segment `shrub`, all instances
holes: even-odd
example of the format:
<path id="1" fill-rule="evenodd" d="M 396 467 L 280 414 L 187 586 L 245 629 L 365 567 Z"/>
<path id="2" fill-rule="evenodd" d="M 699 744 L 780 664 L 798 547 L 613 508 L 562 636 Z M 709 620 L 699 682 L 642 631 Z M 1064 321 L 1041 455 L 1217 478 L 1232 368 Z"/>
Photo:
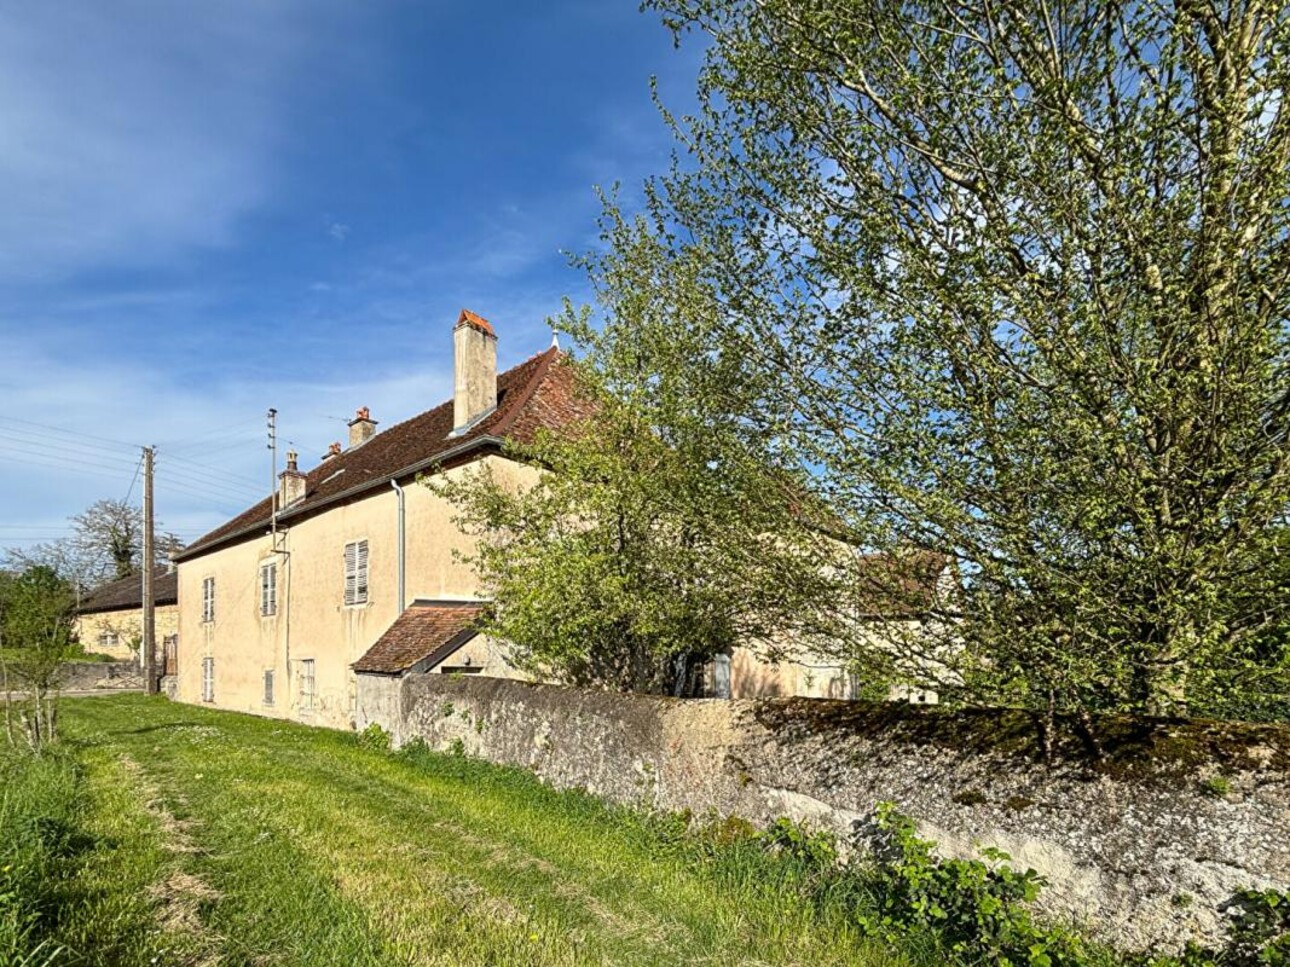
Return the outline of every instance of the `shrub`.
<path id="1" fill-rule="evenodd" d="M 857 910 L 856 918 L 864 932 L 892 943 L 912 934 L 929 934 L 944 951 L 963 963 L 984 963 L 1038 967 L 1073 967 L 1089 963 L 1089 953 L 1078 939 L 1064 930 L 1039 926 L 1033 920 L 1028 907 L 1046 883 L 1033 869 L 1019 872 L 1009 866 L 1010 856 L 995 849 L 982 850 L 982 860 L 938 859 L 932 852 L 933 844 L 917 836 L 914 820 L 897 812 L 890 802 L 878 806 L 876 825 L 885 843 L 867 874 L 870 904 Z"/>
<path id="2" fill-rule="evenodd" d="M 391 747 L 391 735 L 378 723 L 373 722 L 358 734 L 357 741 L 360 747 L 376 752 L 388 752 Z"/>

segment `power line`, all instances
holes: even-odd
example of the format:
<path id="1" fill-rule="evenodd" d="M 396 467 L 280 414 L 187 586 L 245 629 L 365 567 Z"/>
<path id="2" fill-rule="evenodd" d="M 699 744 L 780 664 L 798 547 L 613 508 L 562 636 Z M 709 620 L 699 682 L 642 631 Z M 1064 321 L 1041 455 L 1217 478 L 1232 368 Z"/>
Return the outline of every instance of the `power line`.
<path id="1" fill-rule="evenodd" d="M 99 444 L 109 444 L 134 450 L 139 449 L 139 445 L 104 437 L 87 434 L 77 431 L 27 420 L 20 420 L 8 417 L 0 417 L 0 422 L 21 424 L 74 437 L 80 437 Z"/>
<path id="2" fill-rule="evenodd" d="M 224 426 L 202 434 L 190 435 L 169 442 L 158 444 L 159 448 L 165 448 L 177 452 L 201 446 L 203 441 L 213 437 L 220 438 L 240 431 L 249 426 L 256 425 L 260 422 L 259 417 Z"/>
<path id="3" fill-rule="evenodd" d="M 125 497 L 123 503 L 128 505 L 136 482 L 137 482 L 143 462 L 142 457 L 139 460 L 136 464 L 135 472 Z"/>
<path id="4" fill-rule="evenodd" d="M 48 450 L 52 450 L 103 463 L 118 463 L 129 466 L 134 462 L 123 457 L 82 448 L 80 444 L 70 443 L 63 441 L 34 440 L 21 437 L 15 437 L 0 433 L 0 441 L 7 441 L 11 444 Z"/>
<path id="5" fill-rule="evenodd" d="M 189 461 L 176 462 L 164 464 L 171 472 L 183 473 L 203 479 L 204 475 L 194 471 L 206 471 L 217 475 L 225 481 L 241 483 L 257 491 L 263 488 L 263 481 L 227 470 L 213 465 Z"/>

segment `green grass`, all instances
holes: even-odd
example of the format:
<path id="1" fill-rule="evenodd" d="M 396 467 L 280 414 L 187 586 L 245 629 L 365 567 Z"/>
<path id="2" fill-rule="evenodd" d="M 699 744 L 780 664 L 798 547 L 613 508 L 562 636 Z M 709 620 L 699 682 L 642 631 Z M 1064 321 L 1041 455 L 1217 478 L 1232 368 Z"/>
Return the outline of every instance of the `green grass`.
<path id="1" fill-rule="evenodd" d="M 582 793 L 553 791 L 523 772 L 421 750 L 393 756 L 362 747 L 351 735 L 132 696 L 64 702 L 62 751 L 51 759 L 0 761 L 7 774 L 0 815 L 0 858 L 28 850 L 32 817 L 54 817 L 64 846 L 23 862 L 46 865 L 17 894 L 34 898 L 14 927 L 12 952 L 0 945 L 0 964 L 21 963 L 15 953 L 42 940 L 58 964 L 449 965 L 711 964 L 896 965 L 910 962 L 859 937 L 843 901 L 808 900 L 798 869 L 742 838 L 722 847 L 683 833 L 677 824 L 608 806 Z"/>

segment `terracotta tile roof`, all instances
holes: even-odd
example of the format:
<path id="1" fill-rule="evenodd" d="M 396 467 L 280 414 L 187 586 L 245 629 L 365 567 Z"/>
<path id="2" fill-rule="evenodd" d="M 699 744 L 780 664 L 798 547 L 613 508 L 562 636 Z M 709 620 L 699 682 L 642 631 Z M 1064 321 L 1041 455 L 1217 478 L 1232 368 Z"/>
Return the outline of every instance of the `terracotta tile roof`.
<path id="1" fill-rule="evenodd" d="M 468 325 L 489 335 L 497 337 L 490 323 L 485 319 L 467 309 L 463 309 L 460 314 L 456 326 Z"/>
<path id="2" fill-rule="evenodd" d="M 140 575 L 133 575 L 101 585 L 83 599 L 77 613 L 83 614 L 142 608 L 142 580 Z M 154 605 L 172 605 L 177 603 L 177 573 L 167 573 L 167 567 L 161 566 L 154 570 Z"/>
<path id="3" fill-rule="evenodd" d="M 475 636 L 474 623 L 486 612 L 487 604 L 482 602 L 419 601 L 410 606 L 352 667 L 356 673 L 399 674 L 428 658 L 428 669 L 438 665 Z"/>
<path id="4" fill-rule="evenodd" d="M 590 413 L 588 402 L 576 391 L 574 370 L 563 353 L 553 347 L 498 375 L 498 404 L 494 411 L 462 434 L 452 437 L 454 417 L 452 400 L 376 434 L 360 445 L 327 459 L 305 474 L 305 497 L 278 512 L 279 523 L 285 524 L 306 517 L 340 500 L 351 499 L 381 486 L 388 490 L 388 480 L 408 477 L 444 459 L 468 459 L 465 454 L 498 447 L 501 440 L 530 442 L 538 428 L 555 429 L 586 417 Z M 174 556 L 176 560 L 190 559 L 234 541 L 262 534 L 270 523 L 271 503 L 268 497 L 202 537 Z"/>

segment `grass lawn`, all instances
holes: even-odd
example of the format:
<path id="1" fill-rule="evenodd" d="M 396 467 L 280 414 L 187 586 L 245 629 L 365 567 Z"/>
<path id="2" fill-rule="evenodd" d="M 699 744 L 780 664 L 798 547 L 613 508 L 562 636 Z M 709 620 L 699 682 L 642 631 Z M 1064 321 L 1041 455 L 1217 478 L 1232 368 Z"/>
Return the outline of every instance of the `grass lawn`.
<path id="1" fill-rule="evenodd" d="M 808 903 L 789 869 L 747 846 L 701 849 L 692 838 L 667 833 L 666 824 L 602 804 L 584 794 L 553 792 L 524 773 L 453 756 L 420 753 L 392 755 L 364 748 L 350 735 L 131 695 L 63 703 L 64 754 L 38 766 L 49 774 L 34 779 L 10 763 L 10 780 L 0 791 L 0 835 L 53 843 L 44 853 L 9 862 L 10 881 L 27 867 L 45 900 L 32 923 L 5 906 L 5 879 L 0 875 L 0 964 L 450 965 L 707 964 L 897 965 L 911 962 L 860 939 L 843 911 Z M 5 932 L 50 938 L 40 953 L 21 955 L 15 940 L 6 958 Z M 34 808 L 46 826 L 30 828 Z"/>

